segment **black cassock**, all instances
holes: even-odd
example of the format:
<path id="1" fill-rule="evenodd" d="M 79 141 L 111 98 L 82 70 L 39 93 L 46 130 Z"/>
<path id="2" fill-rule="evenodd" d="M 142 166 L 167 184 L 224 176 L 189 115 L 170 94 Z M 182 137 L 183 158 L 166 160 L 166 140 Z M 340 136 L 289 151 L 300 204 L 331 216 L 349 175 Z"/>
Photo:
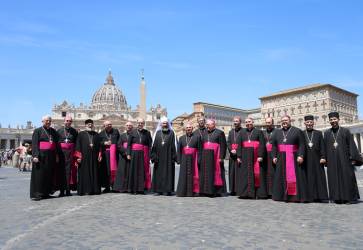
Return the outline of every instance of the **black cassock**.
<path id="1" fill-rule="evenodd" d="M 276 130 L 275 135 L 272 140 L 273 144 L 272 153 L 278 160 L 276 166 L 273 187 L 272 199 L 279 201 L 295 201 L 306 202 L 310 201 L 307 184 L 307 170 L 305 164 L 297 164 L 297 156 L 305 157 L 305 142 L 303 132 L 299 129 L 293 126 L 292 126 L 286 130 L 282 129 Z M 286 142 L 283 141 L 286 136 Z"/>
<path id="2" fill-rule="evenodd" d="M 276 130 L 277 129 L 273 128 L 271 130 L 267 129 L 263 131 L 266 144 L 266 153 L 264 159 L 264 165 L 267 172 L 266 174 L 266 178 L 267 192 L 269 197 L 273 196 L 272 195 L 273 189 L 273 182 L 275 170 L 275 164 L 273 163 L 272 150 L 272 139 Z"/>
<path id="3" fill-rule="evenodd" d="M 235 173 L 237 168 L 238 168 L 237 156 L 238 142 L 239 138 L 242 128 L 235 129 L 235 128 L 231 130 L 230 129 L 227 140 L 227 145 L 229 153 L 229 166 L 228 170 L 229 182 L 229 191 L 231 195 L 235 195 L 236 193 L 236 182 L 237 182 Z M 234 154 L 231 153 L 232 150 L 236 150 L 236 153 Z"/>
<path id="4" fill-rule="evenodd" d="M 58 178 L 57 182 L 59 183 L 59 189 L 62 191 L 67 190 L 65 191 L 76 190 L 77 180 L 77 170 L 74 164 L 74 153 L 76 141 L 78 133 L 74 128 L 71 127 L 67 128 L 62 128 L 57 131 L 59 137 L 59 141 L 61 150 L 59 156 L 59 166 L 56 171 L 58 172 L 56 175 Z"/>
<path id="5" fill-rule="evenodd" d="M 309 194 L 312 200 L 317 201 L 328 200 L 328 196 L 326 178 L 324 165 L 319 163 L 321 159 L 326 159 L 324 142 L 322 132 L 314 129 L 309 131 L 305 130 L 303 133 L 305 138 L 306 152 L 304 162 L 307 168 L 307 177 Z"/>
<path id="6" fill-rule="evenodd" d="M 200 193 L 206 195 L 225 194 L 227 190 L 226 188 L 225 173 L 224 164 L 224 160 L 227 148 L 225 135 L 223 131 L 218 129 L 214 129 L 213 131 L 208 131 L 202 135 L 202 144 L 203 148 L 199 174 L 200 184 Z M 220 158 L 222 161 L 218 162 Z M 218 151 L 220 154 L 218 157 Z"/>
<path id="7" fill-rule="evenodd" d="M 109 133 L 103 130 L 99 133 L 100 143 L 102 154 L 102 158 L 100 171 L 101 185 L 102 187 L 109 188 L 113 185 L 116 175 L 119 156 L 117 150 L 117 144 L 119 140 L 120 135 L 118 130 L 113 127 Z M 105 145 L 103 144 L 108 141 L 111 141 L 111 145 Z M 113 162 L 111 160 L 111 153 L 115 158 Z"/>
<path id="8" fill-rule="evenodd" d="M 199 173 L 198 168 L 200 161 L 202 153 L 201 140 L 200 136 L 194 132 L 190 136 L 184 135 L 179 138 L 178 147 L 178 161 L 180 165 L 179 177 L 177 186 L 177 190 L 176 194 L 180 197 L 190 197 L 199 192 Z M 195 151 L 195 155 L 193 152 L 190 151 Z"/>
<path id="9" fill-rule="evenodd" d="M 208 133 L 207 132 L 207 128 L 203 127 L 205 128 L 200 128 L 196 129 L 193 133 L 198 136 L 201 138 L 199 139 L 202 139 L 204 134 Z"/>
<path id="10" fill-rule="evenodd" d="M 357 147 L 349 130 L 342 127 L 334 129 L 330 129 L 324 132 L 324 137 L 327 160 L 327 170 L 329 190 L 329 196 L 330 200 L 340 202 L 340 201 L 344 202 L 355 201 L 360 199 L 355 173 L 355 167 L 352 163 L 352 161 L 356 161 L 356 166 L 362 165 L 363 161 L 358 151 Z M 334 137 L 336 138 L 337 148 L 333 147 L 335 142 Z"/>
<path id="11" fill-rule="evenodd" d="M 56 161 L 56 156 L 60 151 L 58 143 L 58 135 L 56 131 L 52 128 L 47 129 L 42 126 L 42 127 L 35 129 L 32 136 L 32 156 L 39 159 L 38 163 L 33 162 L 30 184 L 30 198 L 40 199 L 41 198 L 45 198 L 55 191 L 54 182 L 55 180 L 54 171 L 57 166 Z"/>
<path id="12" fill-rule="evenodd" d="M 127 148 L 128 136 L 129 138 L 131 132 L 126 132 L 122 134 L 121 134 L 117 145 L 119 156 L 118 166 L 115 181 L 112 189 L 120 192 L 127 192 L 128 188 L 129 171 L 130 167 L 130 162 L 127 158 Z"/>
<path id="13" fill-rule="evenodd" d="M 99 171 L 100 165 L 98 159 L 100 152 L 100 139 L 98 133 L 94 131 L 83 131 L 78 134 L 76 144 L 76 150 L 75 154 L 77 158 L 82 158 L 81 162 L 78 166 L 78 178 L 77 191 L 79 195 L 92 194 L 100 194 L 101 190 Z"/>
<path id="14" fill-rule="evenodd" d="M 127 154 L 131 156 L 129 177 L 128 184 L 128 192 L 133 193 L 139 192 L 143 192 L 151 188 L 151 181 L 149 160 L 152 141 L 151 135 L 149 131 L 144 129 L 140 131 L 136 129 L 133 130 L 128 139 L 128 145 Z M 143 145 L 145 149 L 144 151 L 132 147 L 134 144 L 139 145 Z M 144 152 L 148 155 L 144 159 Z M 145 169 L 145 164 L 147 165 Z"/>
<path id="15" fill-rule="evenodd" d="M 262 162 L 258 162 L 257 159 L 259 157 L 263 158 L 265 155 L 265 141 L 263 133 L 261 130 L 254 128 L 251 130 L 243 129 L 239 138 L 238 145 L 238 156 L 241 160 L 241 164 L 237 166 L 236 172 L 236 176 L 237 180 L 236 185 L 236 194 L 243 198 L 268 198 L 266 183 L 266 169 Z"/>
<path id="16" fill-rule="evenodd" d="M 152 191 L 158 193 L 169 193 L 174 192 L 175 184 L 175 163 L 177 160 L 177 156 L 175 144 L 175 137 L 174 132 L 170 130 L 164 131 L 156 131 L 155 140 L 152 147 L 151 154 L 151 160 L 154 164 L 152 180 Z"/>

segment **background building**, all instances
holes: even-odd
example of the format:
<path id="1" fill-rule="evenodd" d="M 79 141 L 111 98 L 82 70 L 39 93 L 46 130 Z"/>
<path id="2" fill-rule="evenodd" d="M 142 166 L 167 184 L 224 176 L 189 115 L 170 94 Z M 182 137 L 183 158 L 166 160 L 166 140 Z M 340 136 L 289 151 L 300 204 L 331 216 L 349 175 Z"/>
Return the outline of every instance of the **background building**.
<path id="1" fill-rule="evenodd" d="M 316 126 L 316 128 L 326 128 L 329 124 L 327 114 L 332 111 L 338 111 L 340 114 L 341 125 L 356 123 L 358 120 L 357 99 L 358 95 L 354 93 L 347 91 L 330 84 L 314 84 L 303 87 L 291 89 L 279 92 L 266 96 L 260 98 L 261 104 L 261 114 L 262 118 L 272 117 L 278 123 L 283 115 L 287 114 L 291 116 L 293 125 L 302 128 L 304 125 L 304 116 L 308 114 L 314 115 Z"/>
<path id="2" fill-rule="evenodd" d="M 253 117 L 257 127 L 263 127 L 265 118 L 270 117 L 274 118 L 276 126 L 280 126 L 280 121 L 283 115 L 288 114 L 292 119 L 292 124 L 304 130 L 304 116 L 310 114 L 314 116 L 316 128 L 322 130 L 330 128 L 328 113 L 337 110 L 340 114 L 340 122 L 342 126 L 349 128 L 361 153 L 363 149 L 363 121 L 359 121 L 358 116 L 357 99 L 358 95 L 330 84 L 313 84 L 302 87 L 290 89 L 259 98 L 261 102 L 261 108 L 251 109 L 247 110 L 209 103 L 199 102 L 193 104 L 193 112 L 190 114 L 185 113 L 173 119 L 173 127 L 179 137 L 184 133 L 183 125 L 188 121 L 192 122 L 196 128 L 197 124 L 197 119 L 203 115 L 207 118 L 215 119 L 217 123 L 217 127 L 227 133 L 232 127 L 232 120 L 234 116 L 240 116 L 243 120 L 247 117 Z"/>
<path id="3" fill-rule="evenodd" d="M 143 72 L 141 76 L 140 89 L 140 104 L 134 110 L 128 104 L 126 98 L 116 84 L 110 70 L 109 72 L 106 81 L 93 95 L 90 105 L 85 105 L 81 103 L 78 107 L 70 104 L 66 101 L 58 105 L 54 105 L 52 112 L 53 124 L 56 129 L 63 125 L 64 119 L 69 114 L 73 119 L 73 127 L 80 129 L 84 127 L 84 121 L 91 118 L 94 122 L 96 130 L 100 131 L 103 127 L 103 122 L 107 120 L 111 121 L 114 127 L 124 130 L 126 121 L 135 121 L 141 116 L 146 122 L 146 128 L 152 131 L 156 128 L 158 121 L 161 116 L 166 116 L 168 111 L 159 104 L 155 107 L 151 107 L 147 112 L 146 107 L 146 86 Z"/>
<path id="4" fill-rule="evenodd" d="M 173 127 L 177 135 L 179 136 L 183 134 L 183 127 L 186 122 L 192 122 L 196 128 L 198 118 L 203 116 L 207 119 L 214 119 L 216 122 L 218 128 L 223 130 L 227 134 L 232 127 L 232 121 L 234 116 L 240 116 L 243 121 L 246 117 L 250 117 L 254 118 L 256 126 L 261 126 L 261 113 L 259 108 L 246 110 L 237 108 L 214 104 L 202 102 L 197 102 L 193 104 L 193 112 L 190 114 L 185 113 L 173 119 Z"/>
<path id="5" fill-rule="evenodd" d="M 21 144 L 26 141 L 31 141 L 34 128 L 31 122 L 29 121 L 28 121 L 26 126 L 18 126 L 15 128 L 11 128 L 10 126 L 7 128 L 2 128 L 0 125 L 0 150 L 12 149 L 17 147 Z"/>

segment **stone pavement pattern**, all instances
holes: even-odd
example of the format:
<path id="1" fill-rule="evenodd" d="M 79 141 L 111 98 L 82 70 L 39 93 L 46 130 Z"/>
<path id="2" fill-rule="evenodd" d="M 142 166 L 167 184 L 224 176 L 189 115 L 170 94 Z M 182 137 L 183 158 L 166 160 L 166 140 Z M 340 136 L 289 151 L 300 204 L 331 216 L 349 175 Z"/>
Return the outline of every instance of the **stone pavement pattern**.
<path id="1" fill-rule="evenodd" d="M 20 173 L 11 168 L 0 168 L 0 217 L 1 221 L 0 248 L 5 249 L 363 249 L 363 202 L 354 205 L 318 204 L 300 204 L 277 202 L 269 200 L 240 200 L 235 197 L 211 198 L 200 197 L 196 198 L 184 198 L 147 195 L 105 194 L 98 196 L 76 196 L 50 199 L 37 202 L 29 200 L 29 187 L 30 173 Z M 363 193 L 363 170 L 358 170 L 357 174 L 361 196 Z"/>

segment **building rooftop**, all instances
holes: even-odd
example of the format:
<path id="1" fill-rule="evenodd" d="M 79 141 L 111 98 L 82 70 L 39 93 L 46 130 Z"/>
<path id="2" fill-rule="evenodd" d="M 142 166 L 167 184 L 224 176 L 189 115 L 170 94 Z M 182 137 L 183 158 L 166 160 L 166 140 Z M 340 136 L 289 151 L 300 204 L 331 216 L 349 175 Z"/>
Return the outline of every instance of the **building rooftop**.
<path id="1" fill-rule="evenodd" d="M 248 109 L 243 109 L 235 108 L 228 106 L 216 104 L 209 103 L 203 102 L 196 102 L 192 104 L 195 105 L 203 105 L 217 108 L 233 110 L 233 111 L 242 112 L 247 112 L 256 111 L 260 110 L 260 108 Z"/>
<path id="2" fill-rule="evenodd" d="M 312 84 L 301 87 L 299 87 L 273 93 L 270 95 L 264 96 L 259 98 L 260 100 L 267 99 L 284 95 L 296 93 L 303 92 L 310 90 L 319 89 L 329 87 L 346 93 L 354 96 L 358 96 L 359 95 L 340 88 L 328 83 L 314 83 L 316 84 Z"/>

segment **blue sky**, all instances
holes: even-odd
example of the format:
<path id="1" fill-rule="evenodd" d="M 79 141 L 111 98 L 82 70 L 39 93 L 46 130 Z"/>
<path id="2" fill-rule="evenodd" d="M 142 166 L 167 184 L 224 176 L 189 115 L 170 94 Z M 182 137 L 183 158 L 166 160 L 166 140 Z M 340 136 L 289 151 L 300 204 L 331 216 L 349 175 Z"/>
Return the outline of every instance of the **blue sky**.
<path id="1" fill-rule="evenodd" d="M 1 97 L 0 122 L 2 126 L 24 124 L 28 119 L 39 125 L 42 114 L 50 113 L 53 105 L 67 100 L 74 104 L 89 103 L 93 94 L 104 82 L 110 67 L 116 82 L 126 96 L 128 103 L 134 108 L 139 100 L 140 69 L 144 68 L 148 94 L 147 106 L 159 104 L 167 107 L 170 119 L 184 112 L 192 112 L 192 102 L 202 101 L 242 108 L 254 108 L 259 106 L 259 97 L 285 89 L 315 83 L 331 83 L 363 96 L 363 14 L 363 1 L 303 0 L 218 1 L 208 0 L 184 1 L 2 1 L 0 11 L 0 79 Z M 359 113 L 362 118 L 363 98 L 359 97 Z"/>

